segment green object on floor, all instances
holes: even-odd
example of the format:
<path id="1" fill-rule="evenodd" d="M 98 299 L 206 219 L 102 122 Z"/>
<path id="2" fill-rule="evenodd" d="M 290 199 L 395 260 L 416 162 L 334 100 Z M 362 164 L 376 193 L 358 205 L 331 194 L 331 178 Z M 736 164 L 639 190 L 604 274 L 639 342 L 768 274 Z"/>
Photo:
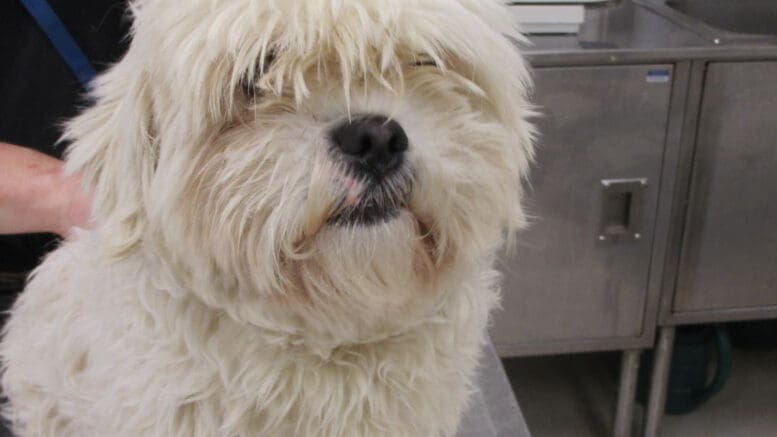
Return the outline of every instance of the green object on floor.
<path id="1" fill-rule="evenodd" d="M 676 331 L 667 391 L 665 412 L 672 415 L 685 414 L 693 411 L 722 390 L 731 373 L 732 359 L 731 343 L 726 328 L 720 325 L 679 326 Z M 643 405 L 646 401 L 652 367 L 652 352 L 648 351 L 642 357 L 638 390 L 638 399 Z M 713 363 L 716 371 L 710 379 L 708 370 Z"/>

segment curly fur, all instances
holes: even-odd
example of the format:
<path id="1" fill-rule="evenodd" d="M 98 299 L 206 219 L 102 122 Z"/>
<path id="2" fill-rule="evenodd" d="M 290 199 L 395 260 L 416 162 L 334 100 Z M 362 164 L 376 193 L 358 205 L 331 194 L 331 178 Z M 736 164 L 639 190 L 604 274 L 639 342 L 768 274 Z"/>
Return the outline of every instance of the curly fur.
<path id="1" fill-rule="evenodd" d="M 92 105 L 67 125 L 65 138 L 73 142 L 67 157 L 67 171 L 81 173 L 94 196 L 93 230 L 78 230 L 44 261 L 13 308 L 0 348 L 7 415 L 19 435 L 92 436 L 451 436 L 466 402 L 490 310 L 497 304 L 499 275 L 491 267 L 503 240 L 522 225 L 521 186 L 532 152 L 527 68 L 513 43 L 522 39 L 497 0 L 137 0 L 131 3 L 134 39 L 126 56 L 95 82 Z M 409 200 L 394 219 L 372 225 L 332 225 L 330 218 L 365 195 L 362 181 L 329 154 L 331 126 L 358 114 L 386 114 L 401 124 L 409 139 L 407 173 L 382 189 L 410 193 Z"/>

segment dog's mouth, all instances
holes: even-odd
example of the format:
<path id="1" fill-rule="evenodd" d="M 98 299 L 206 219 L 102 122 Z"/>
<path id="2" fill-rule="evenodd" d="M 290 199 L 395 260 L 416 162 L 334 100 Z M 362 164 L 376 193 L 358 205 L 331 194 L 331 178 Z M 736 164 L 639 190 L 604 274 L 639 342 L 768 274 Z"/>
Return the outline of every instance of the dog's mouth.
<path id="1" fill-rule="evenodd" d="M 326 222 L 331 225 L 359 225 L 364 226 L 373 225 L 388 221 L 398 216 L 401 210 L 407 207 L 412 193 L 413 181 L 413 173 L 407 166 L 403 166 L 394 173 L 379 180 L 372 178 L 359 178 L 343 172 L 339 173 L 336 178 L 338 182 L 344 188 L 342 196 L 334 212 Z"/>

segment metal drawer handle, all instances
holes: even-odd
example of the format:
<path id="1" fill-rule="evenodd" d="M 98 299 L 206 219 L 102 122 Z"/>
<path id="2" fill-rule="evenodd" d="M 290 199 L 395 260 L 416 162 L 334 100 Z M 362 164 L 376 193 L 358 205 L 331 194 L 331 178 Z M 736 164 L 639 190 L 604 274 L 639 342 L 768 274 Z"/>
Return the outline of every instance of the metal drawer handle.
<path id="1" fill-rule="evenodd" d="M 602 202 L 599 232 L 597 237 L 599 242 L 613 242 L 631 240 L 638 240 L 642 238 L 642 225 L 644 192 L 648 183 L 647 178 L 633 178 L 629 179 L 607 179 L 601 181 L 602 191 Z"/>

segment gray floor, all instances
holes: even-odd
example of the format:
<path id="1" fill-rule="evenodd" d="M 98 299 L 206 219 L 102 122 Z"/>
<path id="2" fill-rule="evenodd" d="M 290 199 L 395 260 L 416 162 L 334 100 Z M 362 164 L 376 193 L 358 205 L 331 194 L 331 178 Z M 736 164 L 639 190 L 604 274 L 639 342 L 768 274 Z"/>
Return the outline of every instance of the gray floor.
<path id="1" fill-rule="evenodd" d="M 544 357 L 522 358 L 505 360 L 505 366 L 529 428 L 534 437 L 600 437 L 609 435 L 612 425 L 618 374 L 619 356 L 613 353 L 600 353 Z M 691 414 L 665 417 L 663 431 L 664 437 L 694 437 L 739 436 L 756 437 L 777 436 L 777 351 L 735 350 L 732 376 L 723 391 Z"/>

